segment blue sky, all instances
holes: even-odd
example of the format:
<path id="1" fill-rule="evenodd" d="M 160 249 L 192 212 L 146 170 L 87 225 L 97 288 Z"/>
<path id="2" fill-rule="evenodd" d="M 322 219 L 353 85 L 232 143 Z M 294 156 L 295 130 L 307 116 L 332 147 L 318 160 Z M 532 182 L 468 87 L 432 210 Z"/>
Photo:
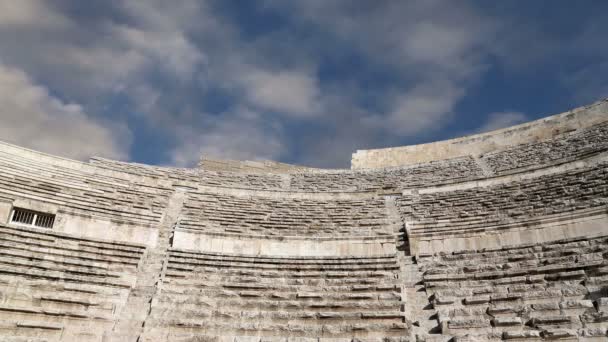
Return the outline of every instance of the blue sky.
<path id="1" fill-rule="evenodd" d="M 0 0 L 0 140 L 82 160 L 94 155 L 149 164 L 195 166 L 201 155 L 235 159 L 266 159 L 322 167 L 348 167 L 354 150 L 422 143 L 494 129 L 554 114 L 608 97 L 608 2 L 604 1 L 382 1 L 311 0 L 197 1 Z"/>

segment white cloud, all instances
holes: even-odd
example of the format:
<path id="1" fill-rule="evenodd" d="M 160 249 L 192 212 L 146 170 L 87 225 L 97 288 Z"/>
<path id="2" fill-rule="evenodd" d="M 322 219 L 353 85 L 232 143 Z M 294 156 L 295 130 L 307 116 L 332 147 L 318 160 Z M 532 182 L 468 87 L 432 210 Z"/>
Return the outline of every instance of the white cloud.
<path id="1" fill-rule="evenodd" d="M 162 72 L 174 79 L 186 81 L 196 78 L 197 68 L 205 63 L 205 56 L 187 36 L 182 26 L 192 23 L 197 15 L 204 21 L 203 13 L 196 11 L 198 7 L 179 6 L 165 5 L 161 2 L 110 4 L 100 9 L 120 13 L 123 19 L 91 15 L 87 21 L 64 9 L 69 3 L 53 4 L 43 1 L 0 1 L 0 41 L 3 63 L 15 66 L 36 77 L 55 90 L 86 104 L 97 101 L 102 96 L 121 90 L 127 95 L 130 88 L 140 86 L 150 86 L 146 77 L 152 72 Z M 188 23 L 181 21 L 189 18 Z"/>
<path id="2" fill-rule="evenodd" d="M 139 29 L 122 25 L 115 25 L 111 27 L 112 32 L 120 39 L 125 42 L 127 47 L 140 54 L 149 58 L 149 62 L 155 65 L 161 65 L 180 79 L 191 79 L 198 64 L 204 62 L 204 57 L 202 53 L 178 31 L 158 32 Z"/>
<path id="3" fill-rule="evenodd" d="M 555 41 L 540 25 L 532 24 L 537 30 L 521 29 L 515 15 L 511 20 L 465 0 L 454 6 L 449 1 L 435 0 L 420 2 L 354 2 L 346 0 L 262 1 L 256 11 L 282 18 L 249 30 L 246 23 L 217 2 L 183 0 L 178 4 L 162 0 L 95 2 L 94 6 L 75 1 L 0 1 L 0 56 L 5 65 L 21 70 L 32 77 L 27 82 L 48 89 L 47 96 L 57 101 L 64 112 L 72 101 L 83 106 L 76 111 L 92 121 L 111 112 L 130 115 L 140 126 L 163 135 L 163 139 L 175 142 L 175 150 L 160 152 L 181 165 L 193 164 L 202 152 L 234 158 L 276 158 L 294 150 L 300 160 L 325 166 L 345 166 L 349 154 L 355 149 L 401 144 L 440 130 L 458 117 L 458 103 L 473 91 L 490 63 L 504 67 L 510 60 L 521 59 L 517 64 L 537 66 L 547 60 L 548 51 L 563 55 L 564 51 L 585 51 L 588 56 L 605 53 L 605 45 L 597 44 L 606 30 L 600 15 L 594 29 L 587 30 L 583 45 Z M 575 73 L 569 69 L 562 79 L 575 93 L 591 96 L 605 91 L 606 84 L 599 75 L 606 69 L 605 61 L 597 60 Z M 543 38 L 541 43 L 529 47 L 530 36 Z M 286 123 L 287 133 L 270 124 L 275 122 Z M 304 128 L 293 129 L 289 121 L 296 119 Z"/>
<path id="4" fill-rule="evenodd" d="M 453 108 L 458 101 L 465 95 L 465 89 L 454 84 L 448 81 L 431 81 L 428 83 L 420 84 L 404 94 L 397 97 L 393 105 L 393 109 L 384 120 L 386 130 L 402 136 L 412 136 L 423 133 L 424 131 L 439 129 L 453 113 Z"/>
<path id="5" fill-rule="evenodd" d="M 404 2 L 389 2 L 381 6 L 366 4 L 354 4 L 349 1 L 332 1 L 314 0 L 292 3 L 268 0 L 268 4 L 295 14 L 295 20 L 315 25 L 319 31 L 334 37 L 359 51 L 367 60 L 368 65 L 391 70 L 391 75 L 400 80 L 374 100 L 382 105 L 377 114 L 360 119 L 364 125 L 384 132 L 388 135 L 414 136 L 422 134 L 422 130 L 440 129 L 456 115 L 454 108 L 467 94 L 486 68 L 486 62 L 497 27 L 495 22 L 466 2 L 451 7 L 446 1 Z"/>
<path id="6" fill-rule="evenodd" d="M 125 127 L 117 124 L 102 123 L 94 120 L 85 114 L 81 106 L 73 103 L 66 103 L 52 96 L 45 87 L 36 84 L 21 70 L 0 65 L 0 139 L 15 144 L 50 153 L 69 157 L 84 160 L 94 155 L 106 156 L 111 158 L 124 159 L 128 157 L 129 143 L 129 133 Z"/>
<path id="7" fill-rule="evenodd" d="M 252 69 L 247 73 L 240 76 L 242 83 L 245 87 L 245 91 L 251 103 L 265 109 L 275 111 L 288 116 L 301 117 L 313 116 L 318 114 L 320 92 L 316 78 L 308 73 L 296 71 L 283 71 L 271 72 Z"/>
<path id="8" fill-rule="evenodd" d="M 226 113 L 220 118 L 212 115 L 200 114 L 206 118 L 207 125 L 203 127 L 182 126 L 177 129 L 178 144 L 172 153 L 172 163 L 179 166 L 193 166 L 199 161 L 201 156 L 208 156 L 220 158 L 243 160 L 251 160 L 262 159 L 277 160 L 285 150 L 281 134 L 281 129 L 276 125 L 267 126 L 259 114 L 246 108 L 238 108 L 230 112 Z"/>
<path id="9" fill-rule="evenodd" d="M 477 133 L 481 133 L 508 127 L 529 121 L 529 120 L 525 114 L 520 112 L 506 111 L 508 112 L 497 112 L 489 114 L 486 122 L 482 126 L 477 129 Z"/>
<path id="10" fill-rule="evenodd" d="M 43 0 L 20 0 L 18 1 L 0 1 L 0 27 L 21 26 L 30 26 L 34 25 L 41 29 L 45 28 L 63 26 L 67 24 L 66 18 L 51 10 Z"/>

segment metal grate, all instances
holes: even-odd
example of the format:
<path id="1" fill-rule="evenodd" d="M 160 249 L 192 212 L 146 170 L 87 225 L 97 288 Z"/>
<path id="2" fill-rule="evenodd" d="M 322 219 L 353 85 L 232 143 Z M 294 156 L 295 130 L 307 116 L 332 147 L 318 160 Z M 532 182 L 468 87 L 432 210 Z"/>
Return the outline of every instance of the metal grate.
<path id="1" fill-rule="evenodd" d="M 11 223 L 16 223 L 24 225 L 46 228 L 52 228 L 55 219 L 55 215 L 46 213 L 38 212 L 30 210 L 19 208 L 14 208 L 11 217 Z"/>

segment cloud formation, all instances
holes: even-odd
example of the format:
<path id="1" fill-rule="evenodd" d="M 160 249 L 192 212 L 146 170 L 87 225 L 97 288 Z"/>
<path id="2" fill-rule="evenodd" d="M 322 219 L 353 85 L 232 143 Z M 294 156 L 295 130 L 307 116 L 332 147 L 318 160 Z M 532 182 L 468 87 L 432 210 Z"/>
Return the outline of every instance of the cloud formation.
<path id="1" fill-rule="evenodd" d="M 530 120 L 524 113 L 518 112 L 496 112 L 488 115 L 487 121 L 483 125 L 477 129 L 477 133 L 481 133 L 496 130 L 523 123 Z"/>
<path id="2" fill-rule="evenodd" d="M 275 111 L 287 116 L 304 117 L 318 114 L 318 102 L 320 94 L 316 78 L 304 72 L 290 71 L 268 72 L 260 70 L 251 70 L 248 74 L 242 75 L 241 78 L 249 100 L 254 105 L 271 111 Z"/>
<path id="3" fill-rule="evenodd" d="M 0 127 L 0 136 L 5 141 L 45 152 L 77 159 L 85 160 L 92 155 L 97 155 L 120 159 L 127 159 L 129 148 L 129 132 L 126 127 L 116 124 L 103 123 L 88 116 L 80 105 L 73 103 L 66 103 L 57 98 L 53 97 L 45 87 L 35 84 L 25 73 L 20 70 L 0 65 L 0 108 L 2 108 L 2 123 Z"/>
<path id="4" fill-rule="evenodd" d="M 46 105 L 22 112 L 35 124 L 44 114 L 64 121 L 73 110 L 86 127 L 98 127 L 106 142 L 99 152 L 84 149 L 78 159 L 89 153 L 103 153 L 142 162 L 193 166 L 203 153 L 220 157 L 247 159 L 272 159 L 325 167 L 348 167 L 350 155 L 356 149 L 401 145 L 451 137 L 458 132 L 480 131 L 535 118 L 534 112 L 552 113 L 608 95 L 605 74 L 608 51 L 600 42 L 608 30 L 600 11 L 566 10 L 557 5 L 549 9 L 507 4 L 492 6 L 464 0 L 457 5 L 445 0 L 419 2 L 323 0 L 290 1 L 268 0 L 248 4 L 214 0 L 186 0 L 176 3 L 158 0 L 120 2 L 63 0 L 59 1 L 23 0 L 0 3 L 0 58 L 5 73 L 19 74 L 23 81 L 20 87 L 42 89 Z M 504 98 L 519 89 L 544 84 L 534 106 L 505 105 Z M 565 33 L 560 18 L 569 18 L 569 30 Z M 528 114 L 505 113 L 515 107 Z M 133 149 L 124 144 L 132 132 Z M 6 127 L 11 116 L 1 111 Z M 110 126 L 118 126 L 117 133 L 107 133 Z M 547 99 L 561 98 L 560 107 Z M 0 140 L 16 139 L 4 132 Z M 59 141 L 49 145 L 72 146 Z M 76 155 L 69 148 L 63 155 Z M 539 21 L 538 11 L 545 14 Z"/>

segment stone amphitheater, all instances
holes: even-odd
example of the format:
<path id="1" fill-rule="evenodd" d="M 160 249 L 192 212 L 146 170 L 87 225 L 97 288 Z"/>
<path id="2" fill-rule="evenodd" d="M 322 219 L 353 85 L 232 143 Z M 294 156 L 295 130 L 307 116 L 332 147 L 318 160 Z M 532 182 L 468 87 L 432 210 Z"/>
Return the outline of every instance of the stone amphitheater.
<path id="1" fill-rule="evenodd" d="M 340 342 L 361 341 L 508 341 L 551 340 L 608 341 L 608 99 L 544 119 L 496 131 L 422 145 L 354 152 L 351 170 L 321 170 L 273 162 L 244 162 L 203 159 L 197 168 L 166 168 L 94 158 L 87 163 L 52 156 L 1 142 L 0 148 L 0 341 L 110 341 Z"/>

